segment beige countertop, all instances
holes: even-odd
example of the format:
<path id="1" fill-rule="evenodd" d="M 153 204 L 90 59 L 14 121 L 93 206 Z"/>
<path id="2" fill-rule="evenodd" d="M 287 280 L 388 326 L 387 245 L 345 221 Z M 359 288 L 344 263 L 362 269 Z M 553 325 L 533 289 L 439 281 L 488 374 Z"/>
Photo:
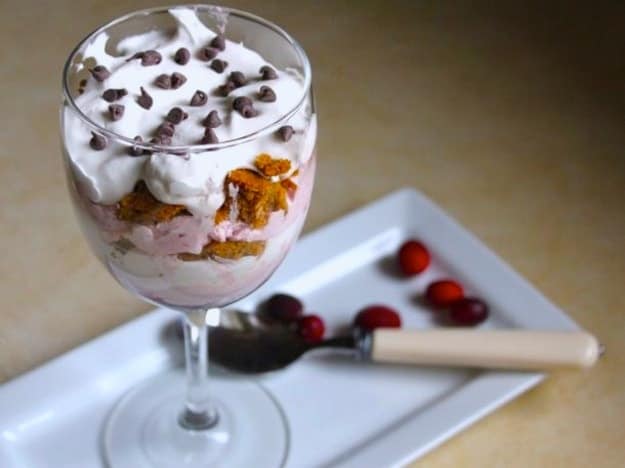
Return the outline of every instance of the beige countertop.
<path id="1" fill-rule="evenodd" d="M 311 56 L 320 115 L 319 170 L 307 230 L 313 229 L 401 186 L 415 186 L 441 205 L 606 345 L 608 354 L 593 370 L 555 372 L 547 381 L 415 463 L 414 467 L 502 466 L 509 467 L 621 467 L 625 456 L 622 433 L 625 422 L 625 63 L 625 9 L 614 2 L 580 2 L 580 6 L 545 7 L 541 2 L 519 2 L 517 6 L 466 1 L 266 2 L 253 0 L 229 2 L 278 22 L 299 39 Z M 72 46 L 95 26 L 123 12 L 155 4 L 149 1 L 65 1 L 3 0 L 0 18 L 0 99 L 4 116 L 0 128 L 0 235 L 2 239 L 0 337 L 0 383 L 152 308 L 119 287 L 89 252 L 72 214 L 63 178 L 57 120 L 62 65 Z"/>

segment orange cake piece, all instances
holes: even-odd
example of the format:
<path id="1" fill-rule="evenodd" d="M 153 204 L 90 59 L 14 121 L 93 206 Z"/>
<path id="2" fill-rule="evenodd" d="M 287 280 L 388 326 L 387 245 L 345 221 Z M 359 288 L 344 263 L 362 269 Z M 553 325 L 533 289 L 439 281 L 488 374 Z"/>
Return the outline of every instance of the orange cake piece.
<path id="1" fill-rule="evenodd" d="M 203 260 L 209 258 L 239 259 L 245 256 L 258 256 L 262 254 L 265 248 L 265 241 L 226 241 L 224 242 L 211 242 L 205 245 L 200 254 L 184 253 L 179 254 L 178 258 L 185 261 L 194 261 Z"/>
<path id="2" fill-rule="evenodd" d="M 236 214 L 236 220 L 244 222 L 254 229 L 263 228 L 268 222 L 271 212 L 282 210 L 286 212 L 288 208 L 287 199 L 287 192 L 280 182 L 273 183 L 254 171 L 249 169 L 237 169 L 230 172 L 226 178 L 224 185 L 224 191 L 227 198 L 217 212 L 215 219 L 215 224 L 230 219 L 231 213 Z"/>
<path id="3" fill-rule="evenodd" d="M 285 179 L 279 182 L 282 186 L 287 192 L 290 198 L 293 198 L 298 187 L 298 185 L 290 179 Z"/>
<path id="4" fill-rule="evenodd" d="M 116 215 L 120 220 L 146 224 L 168 221 L 179 215 L 188 214 L 185 206 L 166 204 L 159 201 L 150 193 L 145 182 L 138 182 L 133 191 L 122 198 L 117 205 Z"/>
<path id="5" fill-rule="evenodd" d="M 291 169 L 291 162 L 287 159 L 274 159 L 268 154 L 264 153 L 257 156 L 254 162 L 254 164 L 258 171 L 265 176 L 270 177 L 285 174 Z"/>

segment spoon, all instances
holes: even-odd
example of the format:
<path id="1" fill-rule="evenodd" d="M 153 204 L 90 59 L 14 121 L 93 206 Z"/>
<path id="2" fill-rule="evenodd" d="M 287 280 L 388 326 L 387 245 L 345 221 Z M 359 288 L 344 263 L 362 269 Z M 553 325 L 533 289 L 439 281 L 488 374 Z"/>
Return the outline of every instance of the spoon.
<path id="1" fill-rule="evenodd" d="M 520 370 L 541 370 L 563 367 L 587 368 L 593 365 L 604 350 L 594 336 L 582 331 L 485 330 L 449 329 L 414 330 L 382 328 L 368 332 L 356 331 L 352 334 L 328 339 L 315 343 L 307 342 L 281 325 L 273 325 L 263 322 L 258 315 L 227 309 L 219 311 L 219 316 L 209 319 L 209 356 L 212 361 L 228 369 L 244 373 L 261 373 L 281 369 L 294 362 L 306 352 L 321 348 L 328 348 L 352 352 L 360 360 L 385 363 Z"/>

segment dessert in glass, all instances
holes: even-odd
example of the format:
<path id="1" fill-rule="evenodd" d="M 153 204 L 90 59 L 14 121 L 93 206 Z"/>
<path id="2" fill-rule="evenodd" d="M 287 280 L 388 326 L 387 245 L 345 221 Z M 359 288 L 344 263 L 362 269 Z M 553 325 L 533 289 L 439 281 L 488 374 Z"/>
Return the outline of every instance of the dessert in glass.
<path id="1" fill-rule="evenodd" d="M 310 64 L 301 46 L 282 29 L 252 14 L 216 6 L 199 5 L 144 10 L 121 17 L 97 29 L 81 42 L 71 54 L 64 69 L 61 129 L 69 190 L 83 232 L 95 254 L 121 285 L 146 300 L 184 313 L 186 370 L 163 374 L 127 393 L 113 409 L 104 432 L 104 454 L 110 466 L 148 467 L 213 466 L 279 466 L 284 463 L 288 446 L 288 427 L 279 406 L 262 387 L 246 380 L 208 377 L 206 325 L 219 314 L 219 309 L 243 297 L 261 285 L 277 268 L 297 238 L 306 217 L 315 175 L 316 117 L 312 95 Z"/>

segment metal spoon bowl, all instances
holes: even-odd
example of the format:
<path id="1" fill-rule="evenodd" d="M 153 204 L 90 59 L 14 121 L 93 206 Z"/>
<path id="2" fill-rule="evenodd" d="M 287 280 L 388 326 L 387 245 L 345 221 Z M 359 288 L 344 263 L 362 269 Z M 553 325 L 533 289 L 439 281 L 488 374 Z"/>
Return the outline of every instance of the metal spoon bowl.
<path id="1" fill-rule="evenodd" d="M 218 325 L 209 327 L 209 354 L 211 361 L 228 369 L 246 373 L 261 373 L 281 369 L 292 363 L 308 351 L 323 347 L 331 347 L 347 349 L 354 349 L 355 343 L 354 337 L 349 336 L 333 338 L 312 344 L 302 339 L 291 330 L 280 323 L 268 321 L 259 315 L 247 313 L 231 309 L 220 310 L 219 317 L 211 321 Z"/>

